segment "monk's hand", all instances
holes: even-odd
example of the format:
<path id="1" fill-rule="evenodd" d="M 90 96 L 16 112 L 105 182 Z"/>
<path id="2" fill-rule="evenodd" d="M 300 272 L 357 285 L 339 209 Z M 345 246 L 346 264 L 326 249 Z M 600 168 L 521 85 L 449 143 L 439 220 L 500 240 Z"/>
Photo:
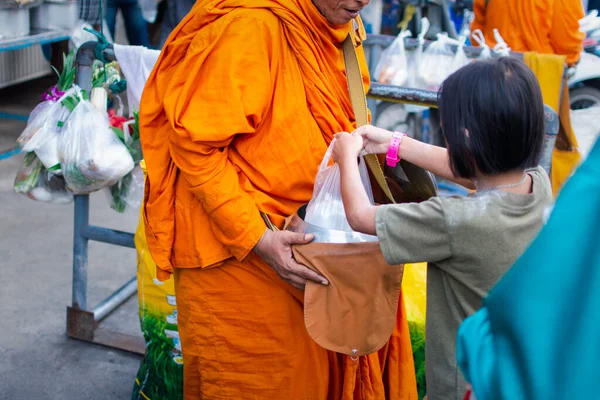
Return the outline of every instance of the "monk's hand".
<path id="1" fill-rule="evenodd" d="M 351 134 L 354 136 L 358 136 L 362 137 L 364 150 L 369 154 L 383 154 L 387 153 L 391 139 L 393 135 L 393 132 L 370 125 L 365 125 L 360 127 Z"/>
<path id="2" fill-rule="evenodd" d="M 275 231 L 267 230 L 265 234 L 254 248 L 254 250 L 282 279 L 298 289 L 303 290 L 308 280 L 321 284 L 328 285 L 328 281 L 323 277 L 310 269 L 299 263 L 294 259 L 292 251 L 292 245 L 301 244 L 308 244 L 314 239 L 313 235 L 308 235 L 286 231 Z"/>
<path id="3" fill-rule="evenodd" d="M 355 163 L 357 158 L 363 149 L 363 142 L 362 137 L 344 132 L 342 132 L 335 135 L 332 153 L 332 157 L 334 161 L 340 164 L 346 161 L 350 160 Z"/>

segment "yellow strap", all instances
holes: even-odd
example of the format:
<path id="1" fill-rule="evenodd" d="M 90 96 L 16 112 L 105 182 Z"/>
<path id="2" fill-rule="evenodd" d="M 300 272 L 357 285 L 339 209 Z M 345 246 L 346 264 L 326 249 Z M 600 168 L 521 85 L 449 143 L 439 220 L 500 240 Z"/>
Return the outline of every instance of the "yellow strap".
<path id="1" fill-rule="evenodd" d="M 368 113 L 366 97 L 364 89 L 361 71 L 352 36 L 349 34 L 342 44 L 347 79 L 350 97 L 355 116 L 357 127 L 368 124 Z M 371 154 L 363 156 L 365 161 L 377 183 L 381 188 L 388 199 L 393 203 L 395 203 L 392 193 L 384 176 L 382 168 L 376 155 Z"/>

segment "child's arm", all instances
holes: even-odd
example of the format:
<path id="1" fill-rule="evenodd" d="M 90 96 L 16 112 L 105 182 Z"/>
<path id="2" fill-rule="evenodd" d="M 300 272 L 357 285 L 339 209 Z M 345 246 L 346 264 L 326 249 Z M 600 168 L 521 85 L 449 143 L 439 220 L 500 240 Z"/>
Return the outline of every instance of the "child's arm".
<path id="1" fill-rule="evenodd" d="M 359 153 L 362 149 L 363 142 L 361 136 L 352 136 L 346 133 L 336 135 L 336 141 L 333 151 L 333 158 L 340 165 L 341 185 L 341 191 L 344 207 L 349 225 L 355 231 L 376 236 L 376 228 L 375 221 L 376 207 L 371 204 L 362 182 L 358 166 L 357 158 Z"/>
<path id="2" fill-rule="evenodd" d="M 449 159 L 447 150 L 441 147 L 430 145 L 408 137 L 404 137 L 399 150 L 400 157 L 417 166 L 429 171 L 442 178 L 459 184 L 467 188 L 475 189 L 473 183 L 469 180 L 455 176 L 450 167 Z M 363 137 L 365 150 L 369 153 L 376 154 L 383 154 L 387 153 L 390 141 L 393 133 L 389 131 L 369 125 L 365 125 L 357 129 L 354 133 Z"/>

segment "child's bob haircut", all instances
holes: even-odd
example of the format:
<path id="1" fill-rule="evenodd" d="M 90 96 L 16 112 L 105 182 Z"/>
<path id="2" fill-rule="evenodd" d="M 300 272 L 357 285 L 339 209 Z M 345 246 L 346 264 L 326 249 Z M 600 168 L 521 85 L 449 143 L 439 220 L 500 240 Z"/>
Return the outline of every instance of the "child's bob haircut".
<path id="1" fill-rule="evenodd" d="M 471 179 L 475 178 L 477 169 L 483 174 L 492 175 L 534 167 L 539 163 L 545 135 L 544 126 L 544 107 L 540 87 L 534 73 L 522 62 L 512 57 L 503 57 L 496 59 L 474 62 L 460 69 L 445 80 L 438 95 L 442 132 L 446 141 L 451 167 L 454 173 L 462 178 Z"/>

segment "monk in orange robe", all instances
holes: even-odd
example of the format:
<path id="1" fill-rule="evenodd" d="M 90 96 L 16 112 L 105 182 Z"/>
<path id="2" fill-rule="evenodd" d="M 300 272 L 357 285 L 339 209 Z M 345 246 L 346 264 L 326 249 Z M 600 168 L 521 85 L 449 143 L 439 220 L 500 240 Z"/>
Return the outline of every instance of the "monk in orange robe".
<path id="1" fill-rule="evenodd" d="M 355 359 L 322 349 L 309 336 L 304 325 L 302 290 L 307 280 L 323 283 L 323 278 L 292 259 L 291 245 L 307 243 L 310 239 L 287 231 L 268 231 L 260 213 L 265 213 L 276 226 L 283 228 L 284 219 L 310 200 L 318 166 L 334 133 L 356 129 L 347 87 L 341 43 L 350 32 L 357 47 L 366 89 L 370 81 L 361 43 L 366 36 L 357 12 L 370 1 L 366 0 L 198 0 L 191 12 L 171 34 L 144 91 L 140 113 L 141 135 L 147 170 L 144 219 L 149 250 L 158 267 L 159 280 L 174 272 L 184 364 L 184 395 L 186 399 L 353 399 L 417 399 L 416 384 L 408 326 L 401 300 L 395 330 L 387 345 L 375 354 Z"/>
<path id="2" fill-rule="evenodd" d="M 566 55 L 568 65 L 575 64 L 579 59 L 585 36 L 579 29 L 579 20 L 584 17 L 583 3 L 579 0 L 474 0 L 474 10 L 475 18 L 471 26 L 472 30 L 479 29 L 483 32 L 487 43 L 491 48 L 496 45 L 492 29 L 498 29 L 501 35 L 511 49 L 520 52 L 533 51 L 545 54 L 551 54 Z"/>

